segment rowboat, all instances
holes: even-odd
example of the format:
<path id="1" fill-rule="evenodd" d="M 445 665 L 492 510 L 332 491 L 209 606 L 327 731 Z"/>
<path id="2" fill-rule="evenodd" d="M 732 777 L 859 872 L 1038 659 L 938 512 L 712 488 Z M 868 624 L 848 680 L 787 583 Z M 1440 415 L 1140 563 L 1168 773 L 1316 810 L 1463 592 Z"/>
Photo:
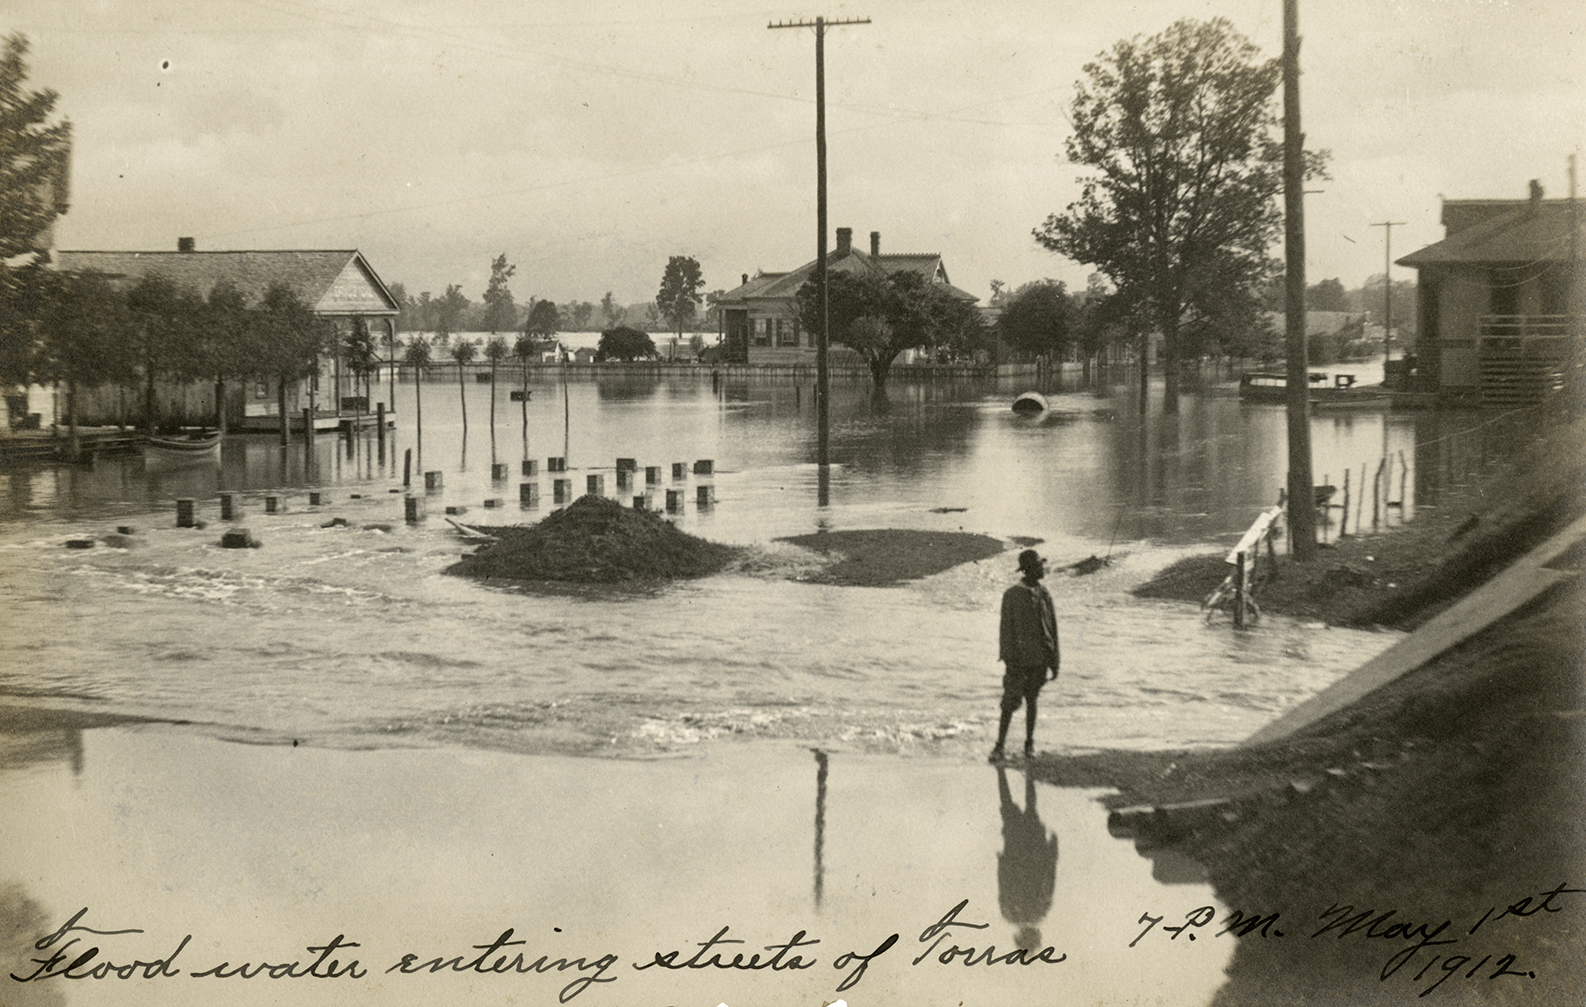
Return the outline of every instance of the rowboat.
<path id="1" fill-rule="evenodd" d="M 1382 407 L 1391 404 L 1391 398 L 1379 389 L 1358 387 L 1353 374 L 1336 374 L 1331 377 L 1325 372 L 1310 372 L 1307 398 L 1314 408 Z M 1288 400 L 1287 375 L 1279 372 L 1248 372 L 1241 376 L 1239 394 L 1243 401 L 1257 403 L 1286 404 Z"/>
<path id="2" fill-rule="evenodd" d="M 145 460 L 166 463 L 198 462 L 211 460 L 216 457 L 224 435 L 221 431 L 200 430 L 178 435 L 150 435 L 144 446 Z"/>

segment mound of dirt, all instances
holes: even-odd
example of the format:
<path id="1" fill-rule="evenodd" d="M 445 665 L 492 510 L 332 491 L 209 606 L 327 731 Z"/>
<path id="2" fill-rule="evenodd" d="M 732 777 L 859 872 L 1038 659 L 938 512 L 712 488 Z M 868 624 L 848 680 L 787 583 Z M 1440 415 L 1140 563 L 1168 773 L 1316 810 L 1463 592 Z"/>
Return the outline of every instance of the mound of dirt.
<path id="1" fill-rule="evenodd" d="M 888 586 L 938 573 L 963 563 L 985 559 L 1003 552 L 1006 547 L 1002 541 L 985 535 L 957 532 L 938 532 L 902 529 L 875 529 L 825 532 L 778 539 L 835 558 L 831 564 L 817 573 L 801 578 L 809 581 L 854 586 Z"/>
<path id="2" fill-rule="evenodd" d="M 700 577 L 717 572 L 738 557 L 740 550 L 687 534 L 653 512 L 628 509 L 609 499 L 587 495 L 531 526 L 492 529 L 498 540 L 483 547 L 447 569 L 447 573 L 483 579 L 593 583 L 614 583 Z"/>

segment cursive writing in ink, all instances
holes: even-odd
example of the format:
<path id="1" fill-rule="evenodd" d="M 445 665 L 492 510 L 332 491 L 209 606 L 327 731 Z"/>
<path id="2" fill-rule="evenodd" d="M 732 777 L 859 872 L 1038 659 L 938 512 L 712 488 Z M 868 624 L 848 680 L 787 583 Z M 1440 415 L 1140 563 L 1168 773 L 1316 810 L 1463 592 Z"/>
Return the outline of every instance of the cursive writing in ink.
<path id="1" fill-rule="evenodd" d="M 85 906 L 54 932 L 39 939 L 34 945 L 35 951 L 54 952 L 47 957 L 30 959 L 37 967 L 33 973 L 23 977 L 12 972 L 9 977 L 18 982 L 38 981 L 51 978 L 82 979 L 131 978 L 141 970 L 143 978 L 170 978 L 181 974 L 172 964 L 191 939 L 191 935 L 185 936 L 175 950 L 165 957 L 150 961 L 136 960 L 129 964 L 117 964 L 107 959 L 96 961 L 102 951 L 95 944 L 80 952 L 73 950 L 82 938 L 73 936 L 66 940 L 68 934 L 88 934 L 104 937 L 145 932 L 140 929 L 101 930 L 78 925 L 89 910 Z"/>
<path id="2" fill-rule="evenodd" d="M 361 947 L 357 942 L 345 942 L 345 935 L 339 934 L 324 945 L 306 946 L 309 952 L 319 952 L 319 956 L 305 969 L 299 961 L 275 964 L 262 961 L 258 964 L 244 963 L 233 968 L 228 960 L 209 969 L 188 973 L 192 978 L 238 978 L 250 980 L 263 975 L 271 979 L 293 978 L 310 978 L 333 979 L 345 976 L 359 980 L 367 974 L 367 970 L 357 968 L 360 962 L 355 958 L 343 967 L 338 959 L 327 960 L 334 953 L 341 949 Z"/>
<path id="3" fill-rule="evenodd" d="M 1018 948 L 999 956 L 994 945 L 988 945 L 982 953 L 974 947 L 961 948 L 956 944 L 939 955 L 937 959 L 940 964 L 950 964 L 961 955 L 965 966 L 1003 964 L 1029 965 L 1038 962 L 1055 964 L 1066 960 L 1066 953 L 1054 959 L 1055 947 L 1049 946 L 1037 951 Z M 949 934 L 952 927 L 962 927 L 974 929 L 987 929 L 991 924 L 975 924 L 961 921 L 956 918 L 969 904 L 966 898 L 950 910 L 934 924 L 921 931 L 919 943 L 931 942 L 930 946 L 910 963 L 916 966 L 932 953 Z"/>
<path id="4" fill-rule="evenodd" d="M 784 955 L 794 948 L 805 947 L 820 943 L 818 939 L 805 940 L 806 931 L 798 931 L 787 943 L 765 946 L 764 950 L 776 952 L 772 957 L 762 962 L 758 954 L 753 954 L 746 963 L 742 954 L 735 954 L 730 962 L 722 962 L 720 952 L 711 955 L 709 959 L 701 958 L 705 953 L 721 945 L 746 943 L 742 940 L 726 938 L 731 926 L 723 926 L 712 938 L 698 945 L 699 949 L 687 960 L 680 963 L 676 959 L 682 952 L 654 952 L 651 962 L 633 965 L 634 969 L 642 971 L 657 966 L 673 970 L 710 968 L 748 970 L 770 969 L 774 971 L 807 969 L 817 963 L 815 959 L 805 962 L 801 956 L 795 955 L 784 961 Z"/>
<path id="5" fill-rule="evenodd" d="M 566 985 L 559 993 L 559 1002 L 566 1003 L 596 982 L 607 983 L 615 981 L 618 977 L 604 975 L 619 959 L 617 955 L 608 953 L 592 961 L 583 957 L 550 959 L 546 954 L 531 962 L 525 962 L 523 952 L 516 953 L 509 963 L 503 949 L 524 945 L 526 940 L 512 940 L 515 928 L 508 928 L 489 944 L 471 945 L 482 953 L 465 964 L 462 955 L 449 959 L 437 957 L 426 962 L 419 962 L 416 954 L 405 954 L 398 963 L 385 970 L 388 974 L 393 971 L 410 974 L 427 970 L 432 973 L 445 971 L 464 972 L 472 971 L 479 974 L 532 973 L 543 974 L 552 970 L 561 971 L 574 968 L 581 972 L 593 969 L 593 975 L 579 977 Z M 486 961 L 492 954 L 497 956 L 493 963 L 486 965 Z"/>
<path id="6" fill-rule="evenodd" d="M 859 982 L 870 962 L 891 948 L 899 940 L 900 934 L 894 933 L 887 938 L 873 951 L 867 955 L 851 951 L 837 958 L 832 965 L 839 970 L 847 968 L 854 963 L 858 963 L 854 970 L 846 976 L 836 988 L 839 993 L 851 988 Z"/>

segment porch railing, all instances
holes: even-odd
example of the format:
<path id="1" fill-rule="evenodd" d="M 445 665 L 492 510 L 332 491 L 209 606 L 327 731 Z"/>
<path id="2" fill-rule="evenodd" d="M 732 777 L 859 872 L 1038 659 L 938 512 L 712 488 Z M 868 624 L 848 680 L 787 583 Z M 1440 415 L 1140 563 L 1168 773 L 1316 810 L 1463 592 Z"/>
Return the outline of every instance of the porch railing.
<path id="1" fill-rule="evenodd" d="M 1513 406 L 1534 403 L 1560 387 L 1571 356 L 1571 331 L 1575 319 L 1569 315 L 1490 315 L 1481 317 L 1478 342 L 1480 375 L 1479 385 L 1482 404 Z"/>

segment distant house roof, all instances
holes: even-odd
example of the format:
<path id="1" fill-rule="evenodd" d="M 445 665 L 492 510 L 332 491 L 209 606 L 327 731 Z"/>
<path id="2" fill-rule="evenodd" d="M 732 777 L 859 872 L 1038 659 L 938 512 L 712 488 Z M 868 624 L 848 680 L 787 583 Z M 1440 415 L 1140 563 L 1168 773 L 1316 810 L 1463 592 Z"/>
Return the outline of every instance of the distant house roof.
<path id="1" fill-rule="evenodd" d="M 114 280 L 134 281 L 160 273 L 178 286 L 206 296 L 219 282 L 229 281 L 250 301 L 259 301 L 272 284 L 283 283 L 320 315 L 395 315 L 399 309 L 396 301 L 358 250 L 283 250 L 279 251 L 57 251 L 54 255 L 60 269 L 77 272 L 96 271 Z"/>
<path id="2" fill-rule="evenodd" d="M 1537 198 L 1513 200 L 1445 200 L 1442 218 L 1446 231 L 1445 239 L 1396 260 L 1399 265 L 1414 267 L 1452 263 L 1509 264 L 1567 261 L 1570 253 L 1571 210 L 1569 200 L 1549 200 Z"/>
<path id="3" fill-rule="evenodd" d="M 857 248 L 827 254 L 828 273 L 876 273 L 888 275 L 906 271 L 919 273 L 926 280 L 946 287 L 949 293 L 971 302 L 980 300 L 977 296 L 954 286 L 949 283 L 940 253 L 903 253 L 871 255 Z M 777 273 L 762 273 L 717 298 L 716 302 L 742 302 L 754 299 L 784 299 L 794 297 L 802 285 L 811 279 L 818 266 L 818 260 L 813 260 L 789 272 Z"/>

